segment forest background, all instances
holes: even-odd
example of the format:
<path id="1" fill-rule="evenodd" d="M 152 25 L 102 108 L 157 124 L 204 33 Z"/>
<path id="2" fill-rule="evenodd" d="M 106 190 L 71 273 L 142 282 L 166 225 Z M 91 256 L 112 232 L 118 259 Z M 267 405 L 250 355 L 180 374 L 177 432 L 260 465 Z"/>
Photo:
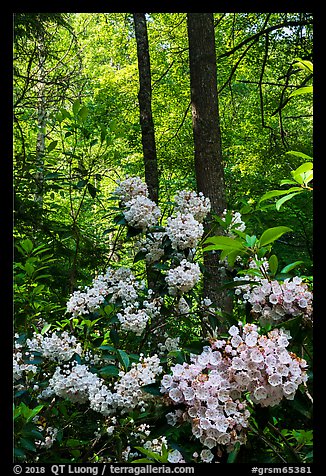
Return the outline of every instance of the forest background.
<path id="1" fill-rule="evenodd" d="M 69 297 L 77 288 L 91 282 L 95 272 L 102 273 L 110 264 L 130 266 L 135 262 L 136 251 L 132 241 L 124 247 L 126 239 L 125 223 L 116 220 L 118 209 L 111 196 L 120 181 L 133 176 L 145 177 L 145 169 L 139 107 L 139 79 L 137 50 L 133 15 L 128 13 L 19 13 L 14 16 L 14 197 L 16 257 L 15 262 L 15 324 L 17 332 L 28 335 L 45 315 L 50 328 L 71 329 L 71 319 L 63 317 Z M 308 190 L 286 194 L 284 186 L 302 164 L 311 163 L 313 153 L 312 132 L 312 52 L 313 44 L 312 15 L 308 13 L 213 13 L 217 72 L 217 84 L 226 209 L 240 212 L 249 230 L 260 236 L 265 229 L 284 224 L 292 230 L 275 242 L 273 251 L 278 258 L 278 269 L 294 270 L 312 284 L 312 197 Z M 198 178 L 195 171 L 187 24 L 186 13 L 146 13 L 151 75 L 151 103 L 156 149 L 159 205 L 166 212 L 170 210 L 177 190 L 196 190 Z M 304 393 L 282 417 L 290 420 L 282 436 L 266 425 L 261 428 L 279 449 L 273 452 L 273 443 L 264 445 L 261 459 L 272 458 L 279 453 L 306 462 L 311 460 L 310 401 Z M 20 434 L 16 457 L 35 457 L 35 444 Z M 65 452 L 78 462 L 84 450 L 71 439 Z M 305 330 L 298 338 L 311 355 L 310 338 Z M 83 323 L 80 332 L 92 333 L 92 325 Z M 295 430 L 291 426 L 298 417 L 301 426 Z M 190 331 L 185 324 L 182 335 Z M 256 416 L 266 423 L 269 418 Z"/>

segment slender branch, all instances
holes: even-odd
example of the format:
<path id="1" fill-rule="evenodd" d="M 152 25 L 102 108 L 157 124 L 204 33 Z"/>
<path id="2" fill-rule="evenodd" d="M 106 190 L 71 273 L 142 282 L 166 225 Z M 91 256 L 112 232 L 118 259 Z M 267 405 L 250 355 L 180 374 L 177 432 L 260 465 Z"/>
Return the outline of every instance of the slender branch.
<path id="1" fill-rule="evenodd" d="M 275 432 L 281 439 L 283 441 L 287 448 L 293 456 L 294 457 L 296 462 L 301 462 L 300 456 L 297 453 L 284 436 L 279 430 L 279 429 L 274 426 L 270 421 L 269 423 L 268 421 L 267 426 Z"/>
<path id="2" fill-rule="evenodd" d="M 272 133 L 273 134 L 274 133 L 273 128 L 265 123 L 264 114 L 264 107 L 263 92 L 262 83 L 268 56 L 269 42 L 269 37 L 267 33 L 265 36 L 265 45 L 263 61 L 259 80 L 259 91 L 260 103 L 261 117 L 262 127 L 265 128 L 269 129 Z"/>
<path id="3" fill-rule="evenodd" d="M 152 90 L 153 90 L 155 86 L 159 83 L 172 67 L 174 65 L 175 61 L 176 60 L 173 60 L 166 70 L 163 73 L 158 79 L 153 82 L 152 86 Z"/>
<path id="4" fill-rule="evenodd" d="M 188 113 L 191 106 L 191 101 L 190 101 L 187 107 L 181 122 L 177 129 L 176 130 L 175 134 L 174 134 L 157 149 L 161 150 L 164 146 L 165 148 L 166 144 L 173 140 L 174 138 L 178 136 L 179 132 L 183 125 L 186 119 Z"/>
<path id="5" fill-rule="evenodd" d="M 252 41 L 255 42 L 262 36 L 276 30 L 292 26 L 301 26 L 312 25 L 313 21 L 306 20 L 304 21 L 289 21 L 274 25 L 264 29 L 257 33 L 247 38 L 232 49 L 220 55 L 219 55 L 218 59 L 232 55 L 236 51 Z"/>
<path id="6" fill-rule="evenodd" d="M 313 114 L 302 114 L 304 115 L 288 116 L 284 116 L 283 119 L 297 119 L 306 118 L 313 117 Z"/>
<path id="7" fill-rule="evenodd" d="M 226 15 L 226 13 L 223 13 L 214 23 L 214 27 L 215 29 Z"/>
<path id="8" fill-rule="evenodd" d="M 231 70 L 231 72 L 227 80 L 218 90 L 218 94 L 220 94 L 223 89 L 230 83 L 233 76 L 240 63 L 246 55 L 249 49 L 253 46 L 254 42 L 247 47 L 238 60 L 233 66 Z"/>
<path id="9" fill-rule="evenodd" d="M 289 97 L 284 100 L 285 101 L 281 101 L 279 107 L 270 115 L 273 116 L 279 113 L 280 110 L 284 108 L 289 101 L 290 101 L 291 97 Z M 298 89 L 299 89 L 304 86 L 313 76 L 312 74 L 311 74 L 307 76 L 298 87 Z M 283 96 L 282 97 L 283 99 Z"/>
<path id="10" fill-rule="evenodd" d="M 275 454 L 279 457 L 282 462 L 287 463 L 287 462 L 284 458 L 279 452 L 279 450 L 275 448 L 275 446 L 271 443 L 269 441 L 262 433 L 260 430 L 256 430 L 249 424 L 248 423 L 248 428 L 255 434 L 259 436 L 259 437 L 266 445 L 270 447 Z"/>
<path id="11" fill-rule="evenodd" d="M 285 86 L 289 88 L 296 88 L 299 86 L 295 85 L 287 85 L 283 83 L 278 83 L 266 81 L 264 83 L 262 80 L 261 84 L 264 85 L 268 85 L 272 86 L 283 87 Z M 259 85 L 260 83 L 256 81 L 244 80 L 238 80 L 238 79 L 235 81 L 242 83 L 252 84 Z"/>

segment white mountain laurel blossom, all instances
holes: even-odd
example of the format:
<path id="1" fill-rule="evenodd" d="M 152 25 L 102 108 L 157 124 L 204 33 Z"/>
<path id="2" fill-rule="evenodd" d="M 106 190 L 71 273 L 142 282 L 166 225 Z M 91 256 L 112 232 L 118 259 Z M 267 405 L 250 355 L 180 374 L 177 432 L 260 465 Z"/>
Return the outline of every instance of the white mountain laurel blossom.
<path id="1" fill-rule="evenodd" d="M 176 212 L 180 212 L 182 214 L 192 214 L 195 219 L 199 222 L 202 223 L 205 218 L 210 211 L 211 207 L 210 199 L 204 196 L 202 192 L 197 193 L 194 191 L 188 191 L 184 190 L 182 191 L 178 191 L 174 199 Z"/>
<path id="2" fill-rule="evenodd" d="M 40 398 L 48 398 L 54 394 L 75 403 L 83 404 L 88 403 L 91 409 L 107 416 L 112 414 L 119 410 L 123 413 L 131 412 L 136 407 L 145 409 L 147 405 L 154 397 L 150 394 L 146 393 L 141 390 L 142 386 L 154 383 L 156 378 L 162 371 L 159 358 L 156 354 L 145 358 L 141 353 L 139 363 L 132 363 L 130 371 L 120 371 L 119 374 L 120 379 L 115 383 L 113 389 L 109 389 L 102 379 L 90 371 L 87 365 L 74 362 L 57 367 L 52 377 L 49 381 L 49 386 L 40 394 Z"/>
<path id="3" fill-rule="evenodd" d="M 201 276 L 200 266 L 196 263 L 191 263 L 185 259 L 181 261 L 180 265 L 175 268 L 168 271 L 165 279 L 168 285 L 168 290 L 171 295 L 175 295 L 179 292 L 183 293 L 188 291 L 192 289 L 197 283 Z"/>
<path id="4" fill-rule="evenodd" d="M 166 232 L 171 241 L 173 249 L 179 250 L 177 249 L 183 250 L 187 248 L 195 248 L 198 244 L 203 235 L 204 231 L 203 225 L 197 221 L 191 213 L 183 214 L 178 212 L 175 217 L 169 217 L 167 220 Z"/>
<path id="5" fill-rule="evenodd" d="M 159 207 L 153 201 L 146 197 L 142 195 L 138 195 L 130 200 L 125 204 L 126 208 L 123 212 L 124 217 L 128 224 L 143 231 L 145 231 L 149 228 L 157 225 L 161 214 Z"/>
<path id="6" fill-rule="evenodd" d="M 132 199 L 138 196 L 142 196 L 147 197 L 148 195 L 148 190 L 147 185 L 140 177 L 136 176 L 137 177 L 129 177 L 122 181 L 120 181 L 118 186 L 113 193 L 118 196 L 123 205 Z"/>

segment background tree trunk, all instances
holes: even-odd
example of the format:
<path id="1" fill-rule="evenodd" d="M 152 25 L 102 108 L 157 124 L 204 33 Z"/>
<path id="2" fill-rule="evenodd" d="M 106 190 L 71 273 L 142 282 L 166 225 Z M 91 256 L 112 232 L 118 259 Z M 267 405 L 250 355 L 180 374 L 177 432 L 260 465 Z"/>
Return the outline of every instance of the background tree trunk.
<path id="1" fill-rule="evenodd" d="M 38 81 L 36 86 L 38 102 L 37 107 L 37 126 L 38 128 L 36 144 L 36 165 L 37 171 L 35 176 L 37 189 L 35 195 L 35 199 L 41 210 L 43 207 L 43 195 L 44 173 L 45 136 L 46 118 L 45 84 L 45 66 L 46 54 L 45 50 L 44 37 L 43 33 L 39 33 L 38 38 L 37 50 L 38 56 L 38 68 L 37 75 Z"/>
<path id="2" fill-rule="evenodd" d="M 213 213 L 221 215 L 226 206 L 226 202 L 220 131 L 217 86 L 217 75 L 213 13 L 187 13 L 187 22 L 189 46 L 190 79 L 195 160 L 195 167 L 197 187 L 205 196 L 210 198 Z M 206 271 L 204 278 L 204 294 L 211 299 L 216 306 L 227 312 L 232 312 L 232 300 L 221 287 L 224 276 L 224 268 L 219 267 L 219 259 L 217 254 L 204 253 L 204 264 Z M 208 229 L 206 225 L 206 234 Z"/>
<path id="3" fill-rule="evenodd" d="M 142 142 L 145 170 L 145 178 L 148 188 L 150 198 L 157 203 L 158 199 L 158 173 L 154 126 L 151 105 L 151 78 L 150 61 L 147 30 L 145 13 L 133 13 L 137 48 L 139 79 L 140 87 L 138 96 L 140 112 L 140 120 L 142 135 Z"/>

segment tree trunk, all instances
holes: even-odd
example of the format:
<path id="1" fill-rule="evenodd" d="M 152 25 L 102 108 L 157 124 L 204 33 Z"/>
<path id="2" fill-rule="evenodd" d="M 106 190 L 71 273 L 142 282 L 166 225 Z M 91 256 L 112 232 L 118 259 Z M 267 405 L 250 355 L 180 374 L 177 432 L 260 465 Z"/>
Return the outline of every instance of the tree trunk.
<path id="1" fill-rule="evenodd" d="M 210 198 L 212 212 L 221 215 L 226 206 L 226 202 L 220 131 L 217 86 L 217 75 L 213 13 L 187 13 L 187 20 L 189 47 L 190 76 L 195 164 L 197 187 L 205 196 Z M 204 266 L 206 270 L 204 277 L 204 294 L 213 301 L 216 306 L 227 312 L 232 312 L 232 301 L 225 290 L 221 289 L 225 275 L 224 270 L 219 264 L 218 254 L 204 253 Z M 208 229 L 206 224 L 206 234 Z"/>
<path id="2" fill-rule="evenodd" d="M 138 96 L 140 112 L 140 120 L 142 135 L 142 142 L 145 170 L 145 178 L 148 188 L 150 199 L 158 203 L 158 173 L 156 149 L 154 130 L 154 126 L 151 105 L 151 77 L 150 62 L 148 40 L 146 18 L 144 13 L 133 13 L 137 46 L 139 78 L 140 87 Z"/>
<path id="3" fill-rule="evenodd" d="M 38 81 L 36 86 L 37 90 L 37 127 L 38 127 L 36 143 L 36 173 L 35 177 L 36 181 L 36 186 L 35 201 L 42 210 L 43 206 L 43 197 L 44 175 L 44 165 L 45 143 L 46 112 L 45 89 L 45 65 L 46 55 L 45 51 L 44 38 L 43 34 L 39 34 L 37 47 L 38 53 L 38 69 L 37 73 Z"/>

